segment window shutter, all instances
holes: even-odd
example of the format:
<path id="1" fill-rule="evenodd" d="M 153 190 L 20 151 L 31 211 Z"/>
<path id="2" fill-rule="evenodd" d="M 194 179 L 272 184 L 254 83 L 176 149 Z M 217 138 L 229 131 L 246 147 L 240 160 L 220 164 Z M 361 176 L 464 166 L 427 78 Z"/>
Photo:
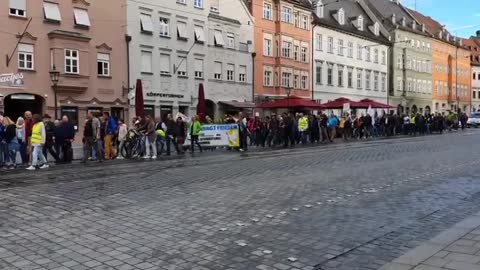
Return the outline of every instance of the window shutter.
<path id="1" fill-rule="evenodd" d="M 141 56 L 142 66 L 142 72 L 151 72 L 152 68 L 152 54 L 151 52 L 147 52 L 143 51 Z"/>
<path id="2" fill-rule="evenodd" d="M 140 18 L 143 31 L 149 32 L 153 32 L 153 23 L 151 17 L 151 16 L 144 14 L 140 14 Z"/>
<path id="3" fill-rule="evenodd" d="M 199 71 L 199 72 L 203 72 L 203 60 L 201 59 L 195 59 L 194 67 L 196 72 Z"/>
<path id="4" fill-rule="evenodd" d="M 200 26 L 195 26 L 195 34 L 197 41 L 204 42 L 205 42 L 205 39 L 204 28 Z"/>
<path id="5" fill-rule="evenodd" d="M 160 57 L 160 72 L 163 73 L 170 73 L 170 55 L 165 54 L 161 54 Z"/>
<path id="6" fill-rule="evenodd" d="M 215 30 L 214 34 L 215 44 L 216 45 L 220 46 L 224 46 L 225 43 L 224 42 L 223 35 L 222 37 L 222 32 L 218 30 Z"/>
<path id="7" fill-rule="evenodd" d="M 180 65 L 179 66 L 178 71 L 183 72 L 187 72 L 187 58 L 185 57 L 179 57 L 178 62 L 179 60 Z"/>
<path id="8" fill-rule="evenodd" d="M 25 12 L 26 8 L 26 0 L 9 0 L 9 6 L 11 9 L 24 10 Z"/>
<path id="9" fill-rule="evenodd" d="M 74 11 L 75 21 L 77 25 L 90 26 L 91 26 L 89 17 L 88 12 L 86 9 L 81 9 L 75 8 Z"/>
<path id="10" fill-rule="evenodd" d="M 61 16 L 58 5 L 57 3 L 43 2 L 44 10 L 46 19 L 51 20 L 57 21 L 61 21 Z"/>
<path id="11" fill-rule="evenodd" d="M 222 63 L 218 62 L 215 62 L 214 67 L 214 73 L 217 74 L 222 74 Z"/>
<path id="12" fill-rule="evenodd" d="M 187 31 L 186 28 L 186 23 L 182 22 L 177 22 L 177 28 L 179 37 L 182 38 L 187 39 L 188 37 Z"/>

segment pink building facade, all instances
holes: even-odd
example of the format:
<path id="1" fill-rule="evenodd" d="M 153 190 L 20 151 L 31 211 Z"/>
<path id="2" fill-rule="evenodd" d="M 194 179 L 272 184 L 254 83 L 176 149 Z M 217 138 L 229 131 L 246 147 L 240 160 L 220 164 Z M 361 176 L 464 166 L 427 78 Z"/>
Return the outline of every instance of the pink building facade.
<path id="1" fill-rule="evenodd" d="M 77 139 L 81 136 L 86 115 L 89 110 L 99 113 L 105 111 L 120 119 L 127 116 L 128 75 L 126 29 L 126 0 L 103 0 L 99 1 L 81 0 L 1 0 L 0 8 L 0 111 L 14 119 L 28 110 L 34 113 L 55 115 L 55 92 L 49 72 L 54 69 L 60 72 L 59 81 L 57 85 L 57 112 L 59 117 L 67 114 L 78 128 Z"/>

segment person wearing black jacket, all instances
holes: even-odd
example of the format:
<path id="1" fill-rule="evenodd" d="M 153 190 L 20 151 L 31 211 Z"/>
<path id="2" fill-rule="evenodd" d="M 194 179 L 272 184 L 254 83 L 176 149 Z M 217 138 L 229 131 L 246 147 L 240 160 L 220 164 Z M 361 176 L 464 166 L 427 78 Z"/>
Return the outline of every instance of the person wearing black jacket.
<path id="1" fill-rule="evenodd" d="M 166 120 L 164 120 L 164 123 L 166 127 L 166 146 L 167 156 L 170 156 L 171 152 L 171 145 L 173 142 L 174 147 L 177 148 L 175 141 L 175 135 L 176 137 L 175 130 L 175 122 L 171 114 L 168 114 Z"/>
<path id="2" fill-rule="evenodd" d="M 72 143 L 74 139 L 75 135 L 75 130 L 73 124 L 69 122 L 68 116 L 63 116 L 62 120 L 56 130 L 55 135 L 55 143 L 61 146 L 62 158 L 59 162 L 70 163 L 73 158 L 72 147 Z"/>
<path id="3" fill-rule="evenodd" d="M 175 147 L 178 155 L 179 154 L 184 154 L 183 147 L 185 141 L 186 135 L 186 127 L 185 123 L 181 117 L 178 117 L 174 127 L 175 129 Z"/>
<path id="4" fill-rule="evenodd" d="M 46 137 L 45 144 L 42 150 L 44 155 L 48 162 L 48 159 L 47 150 L 57 163 L 59 162 L 59 157 L 58 152 L 54 150 L 54 143 L 55 129 L 55 124 L 51 121 L 51 117 L 47 114 L 43 115 L 43 119 L 45 127 Z"/>

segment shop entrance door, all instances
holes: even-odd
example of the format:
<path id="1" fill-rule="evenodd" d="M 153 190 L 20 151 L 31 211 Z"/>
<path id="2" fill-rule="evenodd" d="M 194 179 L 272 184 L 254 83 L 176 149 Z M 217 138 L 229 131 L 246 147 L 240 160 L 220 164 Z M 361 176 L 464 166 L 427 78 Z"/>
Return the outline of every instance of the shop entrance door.
<path id="1" fill-rule="evenodd" d="M 43 115 L 43 109 L 44 99 L 40 96 L 29 94 L 12 94 L 4 98 L 4 102 L 5 110 L 4 115 L 11 117 L 15 122 L 17 118 L 21 116 L 24 117 L 24 113 L 31 110 L 32 114 L 38 114 Z"/>

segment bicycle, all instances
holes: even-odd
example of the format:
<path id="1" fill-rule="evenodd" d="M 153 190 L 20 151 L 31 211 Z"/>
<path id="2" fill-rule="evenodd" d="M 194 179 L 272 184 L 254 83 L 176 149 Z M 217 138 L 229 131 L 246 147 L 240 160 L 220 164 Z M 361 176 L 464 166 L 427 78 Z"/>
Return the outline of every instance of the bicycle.
<path id="1" fill-rule="evenodd" d="M 132 129 L 133 130 L 129 130 L 127 134 L 126 139 L 124 146 L 120 150 L 122 156 L 126 159 L 135 159 L 140 157 L 144 154 L 145 136 L 145 135 L 141 133 L 136 130 Z"/>

